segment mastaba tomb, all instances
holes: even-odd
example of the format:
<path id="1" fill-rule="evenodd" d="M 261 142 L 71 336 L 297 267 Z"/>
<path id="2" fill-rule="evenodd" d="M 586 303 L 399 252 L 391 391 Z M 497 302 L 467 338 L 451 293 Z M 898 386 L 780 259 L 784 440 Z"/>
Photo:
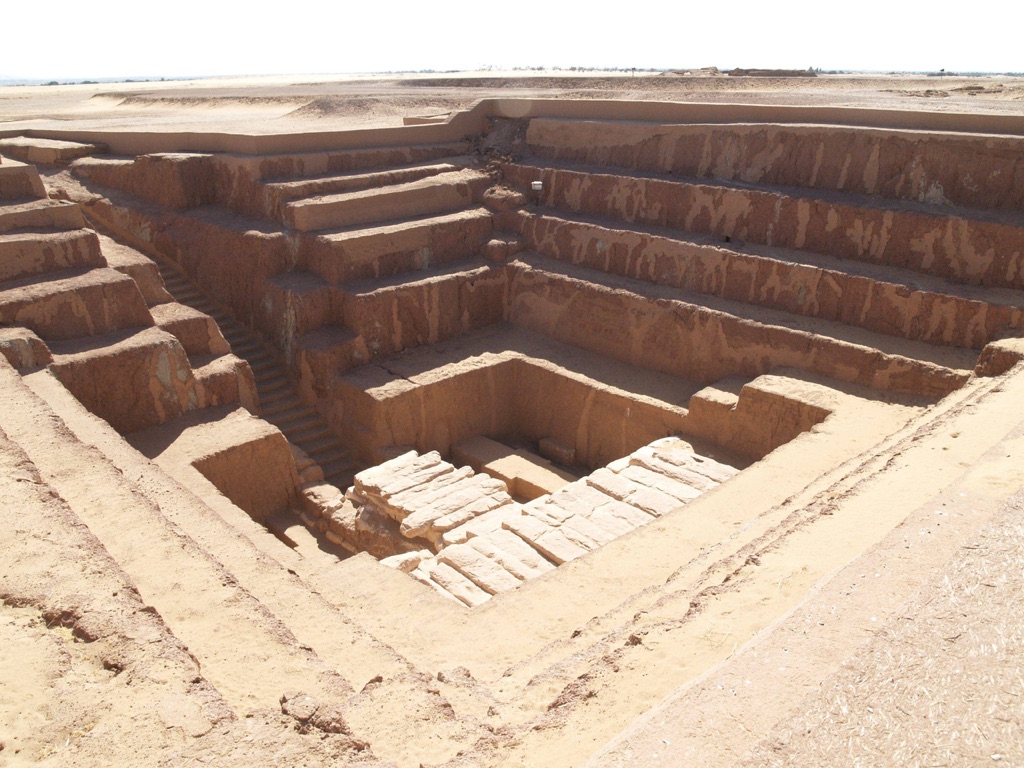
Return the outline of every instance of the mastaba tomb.
<path id="1" fill-rule="evenodd" d="M 269 764 L 271 754 L 297 765 L 576 766 L 766 764 L 770 735 L 805 712 L 823 683 L 901 615 L 901 606 L 1021 490 L 1024 330 L 1024 120 L 1012 117 L 833 109 L 489 99 L 464 112 L 399 128 L 282 136 L 46 131 L 0 137 L 0 452 L 6 557 L 0 589 L 4 610 L 91 650 L 78 663 L 97 677 L 34 701 L 43 725 L 0 730 L 6 749 L 56 764 L 98 765 L 111 742 L 136 734 L 138 765 Z M 76 692 L 120 703 L 77 727 Z M 721 746 L 713 734 L 732 718 L 746 724 Z M 44 747 L 69 732 L 60 754 Z"/>

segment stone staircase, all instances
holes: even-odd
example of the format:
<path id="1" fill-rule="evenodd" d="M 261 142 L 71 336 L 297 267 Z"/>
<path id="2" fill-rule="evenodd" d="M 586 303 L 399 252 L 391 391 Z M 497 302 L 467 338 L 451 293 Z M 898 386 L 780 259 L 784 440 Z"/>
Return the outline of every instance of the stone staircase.
<path id="1" fill-rule="evenodd" d="M 86 158 L 72 166 L 78 176 L 180 209 L 180 201 L 205 197 L 185 190 L 162 193 L 145 182 L 149 174 L 185 181 L 204 157 L 208 158 L 215 189 L 211 193 L 229 212 L 201 218 L 207 246 L 237 252 L 239 259 L 273 239 L 275 255 L 244 264 L 250 278 L 241 289 L 231 272 L 212 268 L 194 253 L 176 254 L 177 265 L 192 282 L 277 347 L 302 399 L 308 404 L 328 395 L 333 378 L 343 370 L 420 345 L 433 343 L 504 319 L 507 278 L 504 267 L 485 260 L 482 255 L 493 233 L 492 214 L 480 203 L 491 176 L 475 169 L 468 143 L 439 144 L 260 157 L 229 155 L 145 156 L 128 163 L 124 158 Z M 266 417 L 286 430 L 298 429 L 296 445 L 311 444 L 315 452 L 328 447 L 328 436 L 315 421 L 311 410 L 285 405 L 284 383 L 270 378 L 264 397 Z M 103 222 L 114 229 L 125 224 L 112 216 Z M 261 360 L 248 358 L 259 380 Z M 176 218 L 184 227 L 192 213 Z M 247 238 L 259 231 L 259 245 Z M 103 220 L 103 210 L 92 211 Z"/>
<path id="2" fill-rule="evenodd" d="M 261 416 L 281 430 L 292 444 L 300 448 L 322 467 L 325 480 L 335 486 L 347 487 L 356 469 L 343 444 L 315 409 L 303 402 L 274 353 L 255 336 L 203 295 L 189 280 L 165 260 L 158 263 L 164 284 L 175 300 L 212 318 L 223 334 L 233 353 L 247 362 L 252 370 L 261 409 Z"/>

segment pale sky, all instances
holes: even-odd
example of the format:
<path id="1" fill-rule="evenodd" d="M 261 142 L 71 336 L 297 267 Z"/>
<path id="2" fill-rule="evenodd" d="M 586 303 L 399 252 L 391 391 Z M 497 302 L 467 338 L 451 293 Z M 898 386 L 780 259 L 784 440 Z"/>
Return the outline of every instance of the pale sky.
<path id="1" fill-rule="evenodd" d="M 218 0 L 154 0 L 28 3 L 21 0 L 3 0 L 0 78 L 86 79 L 103 77 L 297 74 L 466 69 L 494 66 L 685 68 L 716 66 L 723 70 L 737 67 L 850 69 L 880 71 L 1024 71 L 1020 39 L 1024 10 L 1019 1 L 984 3 L 861 0 L 847 3 L 797 0 L 669 2 L 566 3 L 555 0 L 493 0 L 313 2 L 309 1 L 223 3 Z"/>

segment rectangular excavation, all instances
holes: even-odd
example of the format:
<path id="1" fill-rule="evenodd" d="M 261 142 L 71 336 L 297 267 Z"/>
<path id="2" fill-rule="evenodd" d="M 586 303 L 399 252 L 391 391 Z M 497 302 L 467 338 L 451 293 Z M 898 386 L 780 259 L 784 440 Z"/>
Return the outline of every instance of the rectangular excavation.
<path id="1" fill-rule="evenodd" d="M 1024 324 L 1024 125 L 1010 115 L 557 99 L 484 99 L 465 111 L 395 127 L 332 133 L 66 132 L 0 137 L 0 386 L 0 458 L 9 490 L 31 510 L 48 505 L 47 524 L 14 522 L 2 609 L 51 642 L 66 642 L 80 672 L 89 647 L 105 691 L 152 676 L 138 654 L 189 659 L 138 711 L 156 711 L 186 760 L 234 750 L 255 765 L 282 744 L 284 760 L 401 765 L 587 765 L 595 768 L 688 750 L 708 759 L 707 724 L 743 717 L 736 755 L 768 743 L 870 647 L 891 660 L 889 639 L 903 634 L 913 590 L 952 583 L 943 567 L 972 548 L 982 522 L 1016 510 Z M 94 594 L 45 596 L 16 569 L 73 540 L 88 576 L 103 556 L 124 572 Z M 923 603 L 946 605 L 945 585 Z M 985 591 L 1006 588 L 990 573 Z"/>

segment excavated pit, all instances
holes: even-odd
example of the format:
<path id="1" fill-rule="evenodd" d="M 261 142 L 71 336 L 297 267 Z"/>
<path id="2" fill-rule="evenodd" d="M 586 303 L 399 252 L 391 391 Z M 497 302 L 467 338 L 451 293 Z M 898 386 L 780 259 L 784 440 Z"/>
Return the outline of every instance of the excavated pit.
<path id="1" fill-rule="evenodd" d="M 872 187 L 907 150 L 900 138 L 884 143 L 867 130 L 851 137 L 859 187 L 821 169 L 837 138 L 823 129 L 768 128 L 776 143 L 740 130 L 675 126 L 667 130 L 538 119 L 492 122 L 481 146 L 500 163 L 473 156 L 470 142 L 260 158 L 182 153 L 109 160 L 100 155 L 65 159 L 86 189 L 108 190 L 85 205 L 97 225 L 180 268 L 214 305 L 220 304 L 266 339 L 310 411 L 298 424 L 344 445 L 346 475 L 330 477 L 347 496 L 340 504 L 321 486 L 302 515 L 308 528 L 351 553 L 368 551 L 471 605 L 543 572 L 492 546 L 482 557 L 505 576 L 489 580 L 445 550 L 494 531 L 515 533 L 545 565 L 565 562 L 686 503 L 828 418 L 834 409 L 827 396 L 801 393 L 803 375 L 836 388 L 868 386 L 880 396 L 934 401 L 965 383 L 982 343 L 1021 326 L 1013 260 L 989 278 L 952 264 L 926 277 L 925 262 L 901 262 L 902 273 L 847 270 L 849 257 L 875 261 L 891 239 L 906 253 L 937 245 L 921 227 L 957 227 L 975 213 L 939 208 L 945 178 L 921 181 L 936 158 L 927 147 L 912 180 Z M 204 312 L 166 302 L 152 309 L 153 323 L 183 343 L 190 362 L 175 362 L 165 350 L 149 364 L 161 394 L 152 413 L 133 413 L 91 387 L 113 363 L 89 352 L 90 333 L 144 323 L 138 319 L 91 320 L 84 329 L 56 318 L 50 325 L 85 342 L 54 340 L 54 370 L 81 401 L 123 433 L 144 429 L 131 442 L 153 460 L 196 469 L 224 495 L 263 524 L 295 507 L 302 488 L 326 475 L 299 451 L 305 482 L 270 434 L 219 438 L 240 431 L 219 417 L 204 439 L 202 416 L 173 427 L 177 414 L 200 407 L 187 370 L 203 354 L 229 351 Z M 720 468 L 665 497 L 677 477 L 644 469 L 604 487 L 596 480 L 616 466 L 642 466 L 638 456 L 671 436 L 696 460 Z M 591 493 L 543 524 L 580 520 L 570 545 L 557 555 L 538 544 L 538 530 L 509 519 L 580 487 Z M 404 503 L 370 502 L 357 468 L 407 474 L 425 454 L 446 472 L 404 489 Z M 9 283 L 8 314 L 33 329 L 63 286 L 47 274 Z M 1015 213 L 981 216 L 978 237 L 1017 238 Z M 802 154 L 816 143 L 815 170 L 790 165 L 779 148 Z M 988 293 L 950 288 L 950 277 L 996 284 Z M 622 513 L 602 528 L 587 516 L 604 503 Z M 420 566 L 416 551 L 440 557 L 436 579 Z M 786 369 L 804 372 L 783 385 L 764 375 Z M 880 200 L 903 197 L 926 201 L 897 209 Z M 660 494 L 657 505 L 641 508 L 627 500 Z M 85 302 L 124 311 L 125 299 Z M 806 203 L 807 190 L 840 187 Z M 136 314 L 146 312 L 128 276 Z M 733 180 L 791 184 L 768 189 Z M 836 234 L 858 237 L 853 252 Z M 11 194 L 31 196 L 30 179 Z M 35 301 L 32 280 L 46 287 Z"/>
<path id="2" fill-rule="evenodd" d="M 297 149 L 135 152 L 96 144 L 0 139 L 0 350 L 34 396 L 72 424 L 83 418 L 65 392 L 270 559 L 333 596 L 358 583 L 359 604 L 337 596 L 351 620 L 421 665 L 463 653 L 482 679 L 495 679 L 575 621 L 661 611 L 683 591 L 657 597 L 658 585 L 697 585 L 786 541 L 851 492 L 850 468 L 868 466 L 1011 370 L 1022 358 L 1024 243 L 1021 139 L 1011 136 L 828 125 L 695 124 L 574 117 L 549 104 L 530 119 L 487 118 L 468 139 L 432 126 L 415 134 L 436 139 L 400 143 L 392 132 L 327 149 L 296 139 Z M 412 652 L 401 628 L 371 606 L 405 600 L 426 625 L 478 605 L 480 633 L 498 616 L 528 613 L 538 600 L 586 594 L 589 606 L 558 617 L 545 607 L 532 619 L 537 639 L 518 638 L 500 660 L 446 641 Z M 815 567 L 829 573 L 857 556 L 860 539 L 846 530 L 849 540 Z M 899 524 L 900 516 L 877 513 L 879 537 Z M 120 457 L 117 435 L 105 431 L 101 450 Z M 45 189 L 34 168 L 8 156 L 46 162 Z M 568 647 L 551 652 L 551 671 L 575 653 Z"/>

